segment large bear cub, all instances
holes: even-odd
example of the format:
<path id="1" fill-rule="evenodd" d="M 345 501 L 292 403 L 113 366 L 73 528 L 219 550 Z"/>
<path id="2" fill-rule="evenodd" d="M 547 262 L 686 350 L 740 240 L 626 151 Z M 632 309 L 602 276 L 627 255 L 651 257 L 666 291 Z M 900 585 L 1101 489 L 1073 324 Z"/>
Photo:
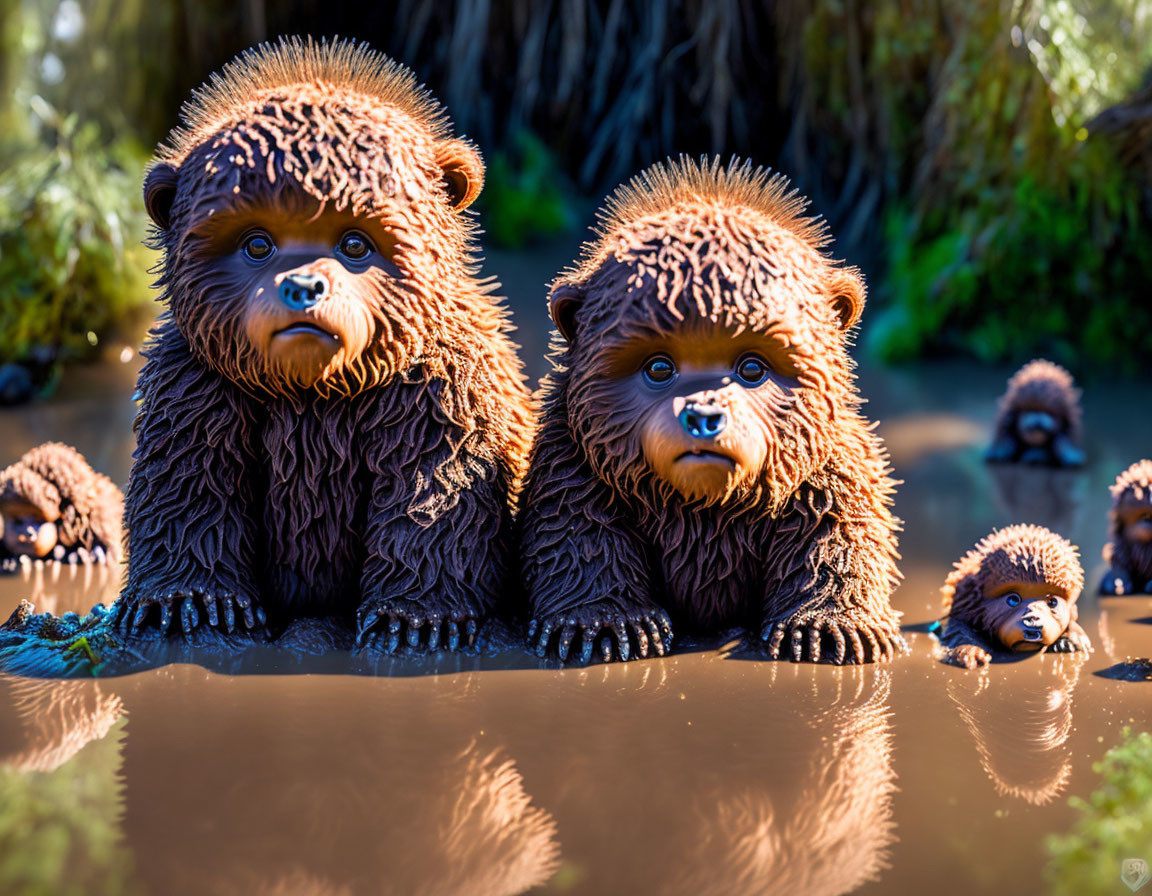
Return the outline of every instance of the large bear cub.
<path id="1" fill-rule="evenodd" d="M 589 659 L 597 648 L 605 660 L 666 652 L 673 629 L 717 632 L 735 625 L 749 626 L 764 640 L 770 655 L 839 663 L 889 659 L 904 647 L 889 595 L 897 582 L 895 524 L 889 507 L 893 485 L 882 446 L 861 414 L 847 344 L 864 302 L 865 287 L 857 271 L 834 264 L 822 251 L 829 237 L 784 179 L 744 165 L 684 161 L 653 167 L 614 194 L 577 266 L 561 275 L 551 289 L 551 311 L 560 334 L 526 486 L 521 532 L 523 578 L 530 604 L 529 643 L 538 652 Z"/>
<path id="2" fill-rule="evenodd" d="M 453 137 L 446 114 L 407 69 L 362 45 L 287 40 L 242 54 L 195 94 L 147 175 L 144 197 L 164 256 L 160 282 L 169 308 L 152 334 L 139 384 L 138 444 L 127 495 L 128 577 L 115 611 L 122 627 L 278 629 L 299 616 L 344 616 L 362 640 L 392 651 L 402 644 L 455 647 L 468 642 L 504 587 L 511 504 L 525 460 L 531 423 L 530 403 L 502 304 L 478 278 L 474 226 L 465 210 L 481 189 L 484 164 L 471 144 Z"/>

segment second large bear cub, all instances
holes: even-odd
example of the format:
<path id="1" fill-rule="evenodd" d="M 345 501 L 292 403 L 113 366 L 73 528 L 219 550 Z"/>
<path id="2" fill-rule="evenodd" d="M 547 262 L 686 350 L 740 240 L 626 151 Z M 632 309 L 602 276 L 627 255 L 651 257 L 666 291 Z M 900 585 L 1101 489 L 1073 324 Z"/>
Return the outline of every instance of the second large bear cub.
<path id="1" fill-rule="evenodd" d="M 856 271 L 836 265 L 821 251 L 829 238 L 784 179 L 750 167 L 685 161 L 650 169 L 611 197 L 596 239 L 587 245 L 577 266 L 561 275 L 551 290 L 551 311 L 561 336 L 529 470 L 521 525 L 523 578 L 530 605 L 529 644 L 539 653 L 625 659 L 668 650 L 672 629 L 715 632 L 737 624 L 752 627 L 774 656 L 840 663 L 890 659 L 904 646 L 889 595 L 897 582 L 895 525 L 889 506 L 893 485 L 882 446 L 861 414 L 847 342 L 864 304 L 865 286 Z"/>
<path id="2" fill-rule="evenodd" d="M 142 626 L 277 629 L 299 616 L 344 616 L 364 641 L 393 651 L 403 643 L 455 648 L 471 639 L 505 585 L 511 505 L 527 453 L 531 424 L 530 403 L 503 306 L 478 279 L 474 226 L 464 211 L 481 189 L 484 165 L 473 146 L 452 136 L 447 116 L 407 69 L 361 45 L 288 40 L 241 55 L 195 95 L 146 178 L 145 200 L 164 253 L 161 282 L 169 309 L 153 334 L 139 382 L 138 445 L 127 494 L 128 575 L 114 616 L 128 632 Z"/>

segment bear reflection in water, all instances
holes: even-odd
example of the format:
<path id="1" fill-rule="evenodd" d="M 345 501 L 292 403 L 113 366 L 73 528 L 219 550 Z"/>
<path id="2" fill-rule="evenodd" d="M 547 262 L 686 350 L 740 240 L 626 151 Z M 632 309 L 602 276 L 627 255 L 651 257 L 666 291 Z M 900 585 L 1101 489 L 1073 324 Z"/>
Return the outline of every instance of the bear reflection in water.
<path id="1" fill-rule="evenodd" d="M 1073 695 L 1085 656 L 1080 654 L 1060 658 L 1050 663 L 1030 665 L 1026 674 L 1037 676 L 1034 682 L 990 685 L 988 675 L 952 677 L 947 684 L 948 693 L 973 739 L 982 767 L 998 793 L 1034 805 L 1045 805 L 1065 791 L 1072 771 L 1071 747 L 1067 745 L 1073 726 L 1072 707 Z"/>
<path id="2" fill-rule="evenodd" d="M 890 672 L 876 667 L 823 670 L 816 677 L 777 663 L 751 670 L 744 676 L 724 675 L 723 700 L 705 683 L 719 673 L 708 664 L 728 661 L 690 657 L 704 664 L 689 676 L 669 674 L 666 666 L 681 664 L 683 657 L 645 664 L 590 669 L 576 693 L 566 690 L 567 710 L 555 713 L 556 697 L 546 691 L 520 699 L 519 710 L 527 723 L 537 722 L 535 749 L 517 752 L 535 797 L 555 814 L 566 867 L 578 880 L 577 892 L 688 894 L 782 893 L 836 896 L 879 878 L 896 837 L 891 805 L 896 786 L 891 757 Z M 595 717 L 598 730 L 589 736 L 588 717 Z"/>
<path id="3" fill-rule="evenodd" d="M 452 894 L 517 894 L 548 881 L 558 866 L 559 849 L 553 817 L 533 803 L 509 754 L 465 721 L 472 680 L 454 676 L 433 714 L 424 699 L 402 698 L 403 681 L 396 681 L 396 703 L 369 678 L 301 677 L 289 688 L 268 686 L 277 678 L 215 678 L 193 667 L 170 667 L 162 673 L 104 682 L 4 680 L 23 724 L 5 727 L 9 735 L 21 731 L 8 767 L 32 770 L 65 762 L 86 743 L 103 737 L 128 706 L 132 711 L 118 767 L 108 768 L 112 786 L 126 782 L 112 819 L 133 851 L 134 874 L 145 892 L 213 894 L 351 894 L 355 893 Z M 441 712 L 455 720 L 452 726 L 436 722 Z"/>

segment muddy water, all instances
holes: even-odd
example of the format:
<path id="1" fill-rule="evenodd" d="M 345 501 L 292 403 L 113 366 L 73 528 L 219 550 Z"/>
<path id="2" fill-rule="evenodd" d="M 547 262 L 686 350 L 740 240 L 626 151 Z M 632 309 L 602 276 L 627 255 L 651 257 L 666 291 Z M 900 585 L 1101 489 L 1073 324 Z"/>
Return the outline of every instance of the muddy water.
<path id="1" fill-rule="evenodd" d="M 1147 728 L 1152 720 L 1152 685 L 1098 675 L 1130 657 L 1152 655 L 1152 598 L 1098 599 L 1086 597 L 1081 616 L 1098 649 L 1087 661 L 1041 657 L 971 673 L 937 664 L 929 635 L 909 632 L 912 654 L 892 666 L 841 669 L 765 662 L 733 642 L 702 645 L 666 659 L 564 670 L 520 653 L 369 661 L 341 655 L 317 659 L 267 649 L 231 664 L 177 664 L 134 675 L 89 681 L 0 680 L 0 892 L 249 894 L 470 893 L 1027 893 L 1043 891 L 1044 836 L 1074 822 L 1068 799 L 1097 785 L 1091 766 L 1128 726 Z M 952 561 L 994 526 L 1029 520 L 1053 526 L 1080 545 L 1091 585 L 1099 577 L 1108 485 L 1119 468 L 1152 452 L 1152 420 L 1129 409 L 1147 407 L 1146 386 L 1089 387 L 1085 397 L 1091 466 L 1081 474 L 998 473 L 978 460 L 1007 371 L 957 365 L 863 373 L 863 386 L 904 483 L 898 497 L 905 581 L 894 600 L 910 625 L 934 618 L 938 589 Z M 133 360 L 74 371 L 53 403 L 1 414 L 3 463 L 48 437 L 70 441 L 121 483 L 130 469 Z M 25 598 L 56 613 L 85 609 L 116 594 L 115 576 L 67 569 L 0 579 L 0 615 Z M 565 260 L 543 257 L 510 289 L 536 375 L 545 340 L 539 284 Z"/>

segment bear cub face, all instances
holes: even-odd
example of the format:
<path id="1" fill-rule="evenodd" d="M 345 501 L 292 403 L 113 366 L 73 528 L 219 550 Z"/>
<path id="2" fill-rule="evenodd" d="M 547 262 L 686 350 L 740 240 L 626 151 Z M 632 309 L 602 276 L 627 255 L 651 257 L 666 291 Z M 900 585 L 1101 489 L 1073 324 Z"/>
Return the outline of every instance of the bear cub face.
<path id="1" fill-rule="evenodd" d="M 289 41 L 263 49 L 254 61 L 238 60 L 216 86 L 199 90 L 186 114 L 187 127 L 175 131 L 145 178 L 144 202 L 157 227 L 154 244 L 166 251 L 162 280 L 176 326 L 200 358 L 235 382 L 263 395 L 315 390 L 325 394 L 352 394 L 380 384 L 433 350 L 442 318 L 452 318 L 457 308 L 441 306 L 473 272 L 472 223 L 462 212 L 478 194 L 483 181 L 483 159 L 468 141 L 452 137 L 444 111 L 401 65 L 348 45 L 328 47 Z M 300 73 L 302 83 L 278 83 L 278 67 Z"/>
<path id="2" fill-rule="evenodd" d="M 606 348 L 607 366 L 604 370 L 604 394 L 625 427 L 620 437 L 634 443 L 627 452 L 619 447 L 613 453 L 642 458 L 649 472 L 687 498 L 719 503 L 734 494 L 748 491 L 762 475 L 771 436 L 781 428 L 775 419 L 798 384 L 794 367 L 783 348 L 771 338 L 749 330 L 736 335 L 728 328 L 705 319 L 653 336 L 617 334 Z"/>
<path id="3" fill-rule="evenodd" d="M 43 510 L 31 502 L 14 496 L 0 499 L 0 529 L 3 546 L 12 557 L 27 556 L 39 559 L 48 556 L 59 542 L 55 519 L 49 519 Z"/>

